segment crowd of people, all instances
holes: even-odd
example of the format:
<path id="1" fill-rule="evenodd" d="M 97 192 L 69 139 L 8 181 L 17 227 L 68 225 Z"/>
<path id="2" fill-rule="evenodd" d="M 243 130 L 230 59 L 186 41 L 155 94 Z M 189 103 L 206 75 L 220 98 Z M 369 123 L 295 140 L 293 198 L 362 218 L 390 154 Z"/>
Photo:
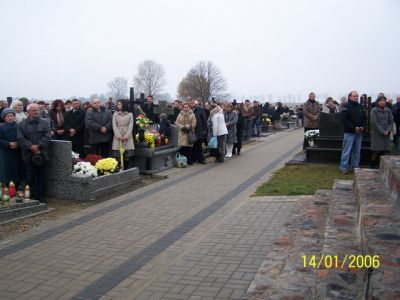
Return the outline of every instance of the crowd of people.
<path id="1" fill-rule="evenodd" d="M 115 102 L 111 99 L 103 105 L 97 97 L 90 102 L 81 103 L 78 99 L 64 101 L 57 99 L 50 104 L 40 100 L 29 104 L 26 99 L 12 101 L 10 108 L 7 101 L 0 101 L 0 182 L 5 186 L 12 180 L 18 187 L 25 183 L 30 185 L 32 198 L 45 202 L 46 165 L 49 160 L 49 144 L 51 140 L 64 140 L 71 141 L 73 151 L 84 157 L 85 153 L 85 146 L 90 146 L 90 152 L 106 157 L 121 159 L 120 148 L 124 148 L 124 166 L 131 169 L 135 146 L 132 133 L 135 125 L 129 101 L 122 99 Z M 181 154 L 185 156 L 189 165 L 195 163 L 206 164 L 204 148 L 213 136 L 217 139 L 217 147 L 210 150 L 210 154 L 220 163 L 234 155 L 240 155 L 243 141 L 260 136 L 262 115 L 267 115 L 273 123 L 281 120 L 281 116 L 285 113 L 296 117 L 305 131 L 319 128 L 320 113 L 342 113 L 344 136 L 340 170 L 345 173 L 359 165 L 362 136 L 366 125 L 365 103 L 359 103 L 359 94 L 354 90 L 346 98 L 342 98 L 339 103 L 329 97 L 323 106 L 316 101 L 314 92 L 309 94 L 309 99 L 302 105 L 291 108 L 278 103 L 272 105 L 267 102 L 263 105 L 256 101 L 233 102 L 201 101 L 190 99 L 184 102 L 177 100 L 172 104 L 173 112 L 167 115 L 154 113 L 156 105 L 152 96 L 148 96 L 145 102 L 133 107 L 135 116 L 143 115 L 156 124 L 160 133 L 167 137 L 171 136 L 171 124 L 178 128 L 178 144 Z M 400 155 L 400 144 L 397 140 L 400 123 L 400 95 L 393 106 L 382 93 L 374 104 L 371 115 L 372 132 L 371 137 L 372 162 L 375 166 L 379 161 L 380 156 L 390 151 L 390 135 L 395 130 L 395 141 Z M 308 147 L 307 140 L 304 140 L 304 147 Z"/>
<path id="2" fill-rule="evenodd" d="M 340 113 L 342 120 L 344 133 L 340 169 L 341 173 L 347 173 L 351 170 L 359 167 L 362 141 L 365 130 L 369 120 L 371 127 L 371 144 L 370 148 L 372 152 L 371 163 L 370 168 L 378 168 L 381 156 L 389 154 L 392 140 L 396 146 L 396 154 L 400 156 L 400 135 L 399 131 L 400 121 L 400 96 L 397 96 L 395 105 L 392 101 L 387 99 L 383 93 L 380 93 L 377 98 L 371 105 L 371 117 L 368 121 L 366 110 L 368 107 L 369 103 L 365 94 L 360 98 L 358 91 L 353 91 L 348 94 L 348 97 L 342 97 L 339 104 L 330 97 L 326 99 L 324 107 L 315 100 L 315 93 L 310 93 L 307 102 L 303 105 L 304 121 L 304 131 L 314 130 L 319 129 L 320 113 Z M 305 138 L 303 148 L 307 147 L 308 143 Z"/>

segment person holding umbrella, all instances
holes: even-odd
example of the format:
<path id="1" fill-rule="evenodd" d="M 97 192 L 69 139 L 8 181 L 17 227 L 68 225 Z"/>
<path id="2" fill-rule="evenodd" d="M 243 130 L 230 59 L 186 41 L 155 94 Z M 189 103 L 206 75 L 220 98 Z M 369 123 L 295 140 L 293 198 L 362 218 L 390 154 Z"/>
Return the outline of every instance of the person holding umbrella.
<path id="1" fill-rule="evenodd" d="M 134 155 L 134 145 L 132 133 L 133 127 L 133 117 L 132 113 L 128 111 L 128 105 L 127 101 L 123 100 L 117 100 L 117 111 L 113 114 L 113 118 L 112 123 L 114 135 L 112 146 L 112 156 L 116 158 L 120 161 L 121 168 L 125 167 L 130 168 L 131 164 L 130 158 Z"/>

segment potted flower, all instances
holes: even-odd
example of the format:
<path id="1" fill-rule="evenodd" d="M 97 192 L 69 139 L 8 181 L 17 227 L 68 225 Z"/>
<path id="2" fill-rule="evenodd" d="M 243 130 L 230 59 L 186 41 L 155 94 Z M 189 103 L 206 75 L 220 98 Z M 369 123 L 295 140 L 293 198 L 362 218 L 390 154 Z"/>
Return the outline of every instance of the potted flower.
<path id="1" fill-rule="evenodd" d="M 314 147 L 314 143 L 315 141 L 319 136 L 319 130 L 308 130 L 304 135 L 305 139 L 309 142 L 310 147 Z"/>
<path id="2" fill-rule="evenodd" d="M 97 170 L 99 175 L 105 175 L 109 174 L 114 173 L 118 170 L 118 163 L 116 159 L 114 158 L 105 158 L 107 159 L 102 159 L 98 160 L 95 166 Z"/>
<path id="3" fill-rule="evenodd" d="M 90 175 L 93 177 L 97 177 L 97 169 L 89 162 L 88 162 L 81 161 L 76 164 L 75 164 L 73 168 L 73 172 L 74 174 L 85 175 Z"/>

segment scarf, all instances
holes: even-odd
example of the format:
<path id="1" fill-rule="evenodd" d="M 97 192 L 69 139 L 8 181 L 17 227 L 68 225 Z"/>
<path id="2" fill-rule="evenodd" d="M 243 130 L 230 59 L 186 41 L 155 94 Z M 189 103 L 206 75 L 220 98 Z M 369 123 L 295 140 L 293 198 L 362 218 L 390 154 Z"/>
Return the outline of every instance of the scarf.
<path id="1" fill-rule="evenodd" d="M 62 113 L 61 112 L 57 112 L 57 120 L 58 126 L 62 126 L 64 122 L 64 118 Z"/>

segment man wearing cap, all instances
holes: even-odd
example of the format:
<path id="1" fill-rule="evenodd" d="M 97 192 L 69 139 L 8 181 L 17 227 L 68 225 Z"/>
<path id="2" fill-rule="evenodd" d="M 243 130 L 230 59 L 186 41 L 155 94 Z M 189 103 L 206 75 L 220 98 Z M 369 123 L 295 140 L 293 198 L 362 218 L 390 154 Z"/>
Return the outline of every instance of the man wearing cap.
<path id="1" fill-rule="evenodd" d="M 49 121 L 39 117 L 40 112 L 37 104 L 30 104 L 27 108 L 28 117 L 21 122 L 18 127 L 17 140 L 22 152 L 22 158 L 25 164 L 26 169 L 27 181 L 30 187 L 31 197 L 42 202 L 46 202 L 45 196 L 46 182 L 46 164 L 49 159 L 49 154 L 48 147 L 51 139 L 50 126 Z"/>

